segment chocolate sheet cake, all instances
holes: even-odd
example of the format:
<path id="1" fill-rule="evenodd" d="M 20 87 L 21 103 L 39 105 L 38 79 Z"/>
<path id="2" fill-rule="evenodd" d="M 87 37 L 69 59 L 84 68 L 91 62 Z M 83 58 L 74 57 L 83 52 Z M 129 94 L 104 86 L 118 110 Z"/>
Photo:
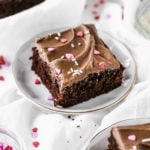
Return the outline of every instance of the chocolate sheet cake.
<path id="1" fill-rule="evenodd" d="M 146 123 L 148 124 L 136 125 L 130 126 L 126 126 L 114 127 L 111 131 L 111 135 L 109 139 L 109 146 L 108 150 L 150 150 L 150 123 Z"/>
<path id="2" fill-rule="evenodd" d="M 81 25 L 73 29 L 69 29 L 63 32 L 59 32 L 54 34 L 50 34 L 37 40 L 33 49 L 32 64 L 32 68 L 39 76 L 47 88 L 52 94 L 55 98 L 54 103 L 55 105 L 59 105 L 65 107 L 72 106 L 95 97 L 101 94 L 106 93 L 116 88 L 121 85 L 123 76 L 123 67 L 115 57 L 104 43 L 98 36 L 96 29 L 94 25 Z"/>
<path id="3" fill-rule="evenodd" d="M 12 15 L 16 13 L 29 8 L 34 6 L 34 5 L 38 4 L 43 1 L 45 0 L 0 0 L 0 18 L 1 18 Z"/>

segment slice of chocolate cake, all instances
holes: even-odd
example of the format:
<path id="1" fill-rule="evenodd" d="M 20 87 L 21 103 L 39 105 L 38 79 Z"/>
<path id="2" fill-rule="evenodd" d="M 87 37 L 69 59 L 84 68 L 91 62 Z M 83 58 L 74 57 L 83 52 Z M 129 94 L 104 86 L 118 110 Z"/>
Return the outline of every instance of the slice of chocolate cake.
<path id="1" fill-rule="evenodd" d="M 137 125 L 129 126 L 121 126 L 112 128 L 111 133 L 111 135 L 109 139 L 109 146 L 108 150 L 150 150 L 150 123 L 146 123 L 148 124 Z"/>
<path id="2" fill-rule="evenodd" d="M 29 8 L 34 6 L 34 5 L 38 4 L 43 1 L 45 0 L 0 0 L 0 18 L 1 18 L 12 15 L 16 13 Z"/>
<path id="3" fill-rule="evenodd" d="M 123 76 L 123 67 L 119 62 L 113 55 L 108 48 L 98 36 L 96 29 L 93 25 L 81 25 L 73 29 L 69 29 L 63 32 L 59 32 L 51 35 L 51 34 L 41 38 L 37 40 L 33 49 L 33 54 L 32 58 L 33 62 L 32 64 L 32 68 L 39 76 L 45 85 L 55 98 L 54 104 L 59 105 L 65 107 L 72 106 L 95 97 L 101 94 L 106 93 L 116 88 L 121 85 Z"/>

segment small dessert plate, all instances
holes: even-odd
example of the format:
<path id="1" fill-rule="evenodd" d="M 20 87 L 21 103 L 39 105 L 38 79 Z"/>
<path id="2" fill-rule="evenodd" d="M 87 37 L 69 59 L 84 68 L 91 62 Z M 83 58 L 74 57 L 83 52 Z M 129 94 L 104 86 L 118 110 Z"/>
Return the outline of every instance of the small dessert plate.
<path id="1" fill-rule="evenodd" d="M 39 85 L 34 84 L 35 79 L 39 78 L 31 69 L 31 67 L 32 61 L 28 59 L 32 56 L 32 48 L 34 45 L 35 37 L 30 40 L 25 43 L 19 50 L 17 53 L 12 66 L 12 70 L 15 81 L 17 87 L 20 92 L 26 99 L 35 104 L 39 107 L 47 111 L 54 111 L 63 113 L 76 114 L 90 112 L 101 110 L 112 106 L 118 103 L 124 99 L 127 96 L 135 82 L 136 78 L 136 64 L 129 50 L 124 44 L 112 39 L 111 37 L 103 33 L 101 33 L 101 37 L 112 52 L 122 64 L 125 68 L 123 81 L 121 86 L 105 94 L 101 95 L 89 100 L 84 102 L 68 108 L 56 107 L 54 106 L 53 101 L 49 100 L 48 102 L 47 98 L 50 94 L 46 88 L 43 84 L 39 84 Z M 41 34 L 37 36 L 36 37 L 40 37 L 47 34 L 55 32 L 59 32 L 64 30 L 66 29 L 58 29 L 56 30 L 48 31 Z"/>
<path id="2" fill-rule="evenodd" d="M 1 148 L 4 149 L 2 148 L 6 149 L 4 148 L 8 149 L 6 148 L 10 149 L 8 148 L 9 146 L 11 150 L 11 146 L 13 150 L 25 150 L 24 144 L 22 139 L 14 133 L 8 129 L 5 128 L 7 127 L 1 126 L 0 127 L 0 150 Z"/>
<path id="3" fill-rule="evenodd" d="M 114 124 L 103 130 L 98 132 L 91 140 L 88 145 L 85 149 L 86 150 L 104 150 L 108 149 L 108 139 L 110 136 L 110 134 L 112 127 L 121 126 L 132 125 L 136 125 L 141 124 L 150 123 L 150 118 L 139 118 L 135 119 L 130 119 L 121 121 Z"/>

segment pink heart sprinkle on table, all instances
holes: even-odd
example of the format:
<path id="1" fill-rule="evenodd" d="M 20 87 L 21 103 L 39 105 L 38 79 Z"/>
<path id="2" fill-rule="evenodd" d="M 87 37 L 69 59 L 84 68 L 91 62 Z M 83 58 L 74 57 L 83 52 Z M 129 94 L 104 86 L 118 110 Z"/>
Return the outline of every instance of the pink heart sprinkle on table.
<path id="1" fill-rule="evenodd" d="M 38 148 L 40 144 L 38 141 L 35 141 L 32 143 L 35 148 Z"/>

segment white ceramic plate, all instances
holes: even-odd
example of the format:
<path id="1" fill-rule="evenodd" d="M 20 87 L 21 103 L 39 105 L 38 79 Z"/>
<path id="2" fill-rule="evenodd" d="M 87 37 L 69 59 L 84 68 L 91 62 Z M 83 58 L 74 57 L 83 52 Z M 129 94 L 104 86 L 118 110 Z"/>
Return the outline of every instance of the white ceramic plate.
<path id="1" fill-rule="evenodd" d="M 107 150 L 108 146 L 108 137 L 110 137 L 110 132 L 112 128 L 113 127 L 117 126 L 132 125 L 148 123 L 150 123 L 150 118 L 138 118 L 136 119 L 130 119 L 122 121 L 119 122 L 114 124 L 107 128 L 97 133 L 92 139 L 89 143 L 89 144 L 85 150 Z"/>
<path id="2" fill-rule="evenodd" d="M 128 49 L 122 44 L 114 40 L 107 35 L 103 33 L 101 33 L 101 37 L 112 51 L 113 53 L 118 59 L 126 68 L 124 72 L 124 77 L 122 85 L 118 88 L 106 94 L 101 95 L 97 97 L 72 107 L 66 108 L 59 107 L 54 107 L 53 102 L 49 102 L 45 100 L 49 93 L 48 91 L 43 84 L 39 85 L 35 85 L 34 80 L 39 77 L 32 71 L 31 70 L 31 62 L 28 58 L 32 56 L 32 48 L 34 45 L 35 37 L 33 38 L 25 43 L 19 50 L 16 55 L 15 59 L 12 66 L 12 70 L 15 81 L 17 87 L 24 97 L 26 97 L 29 101 L 46 110 L 57 111 L 57 112 L 68 113 L 72 114 L 79 113 L 91 112 L 107 108 L 116 104 L 125 98 L 131 89 L 135 81 L 136 77 L 136 64 Z M 56 29 L 58 30 L 48 31 L 43 33 L 37 36 L 36 37 L 40 37 L 41 36 L 46 35 L 49 33 L 56 32 L 64 30 L 65 29 Z"/>

